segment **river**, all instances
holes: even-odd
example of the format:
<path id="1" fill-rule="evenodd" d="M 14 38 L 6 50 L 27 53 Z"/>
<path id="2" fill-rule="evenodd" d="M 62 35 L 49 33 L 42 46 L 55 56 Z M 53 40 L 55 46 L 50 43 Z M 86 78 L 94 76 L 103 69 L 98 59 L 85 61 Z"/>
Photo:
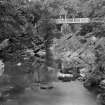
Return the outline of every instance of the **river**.
<path id="1" fill-rule="evenodd" d="M 92 94 L 82 86 L 82 83 L 78 81 L 73 81 L 75 82 L 57 82 L 53 83 L 54 87 L 53 89 L 49 90 L 45 90 L 37 89 L 37 87 L 34 91 L 28 90 L 27 90 L 25 94 L 21 96 L 21 97 L 18 101 L 18 103 L 14 103 L 14 104 L 12 102 L 8 102 L 8 103 L 4 105 L 15 105 L 15 104 L 18 105 L 97 105 L 96 100 L 93 94 Z"/>

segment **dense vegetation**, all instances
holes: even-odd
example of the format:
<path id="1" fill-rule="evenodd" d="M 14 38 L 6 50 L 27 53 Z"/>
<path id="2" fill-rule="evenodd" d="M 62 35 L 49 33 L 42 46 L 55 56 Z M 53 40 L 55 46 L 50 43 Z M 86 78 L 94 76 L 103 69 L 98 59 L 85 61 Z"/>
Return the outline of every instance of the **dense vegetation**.
<path id="1" fill-rule="evenodd" d="M 16 87 L 24 89 L 29 86 L 33 83 L 31 82 L 40 81 L 36 79 L 36 73 L 39 73 L 41 81 L 47 81 L 51 80 L 51 74 L 49 74 L 48 67 L 52 67 L 56 69 L 55 65 L 56 61 L 58 64 L 62 62 L 64 69 L 73 67 L 89 69 L 89 74 L 85 83 L 85 87 L 90 89 L 91 85 L 90 85 L 93 80 L 96 84 L 98 86 L 101 80 L 104 80 L 105 58 L 105 34 L 104 36 L 105 30 L 105 25 L 103 21 L 98 23 L 94 22 L 87 24 L 79 24 L 67 26 L 63 26 L 63 33 L 59 32 L 53 19 L 57 18 L 60 11 L 63 7 L 67 12 L 67 18 L 83 18 L 87 17 L 91 19 L 104 20 L 105 10 L 105 0 L 33 0 L 30 2 L 27 0 L 0 0 L 0 59 L 4 61 L 5 67 L 4 73 L 1 77 L 0 83 L 6 82 L 16 88 Z M 10 79 L 8 82 L 6 78 Z M 43 52 L 45 54 L 39 54 Z"/>
<path id="2" fill-rule="evenodd" d="M 48 71 L 48 66 L 52 63 L 47 61 L 53 58 L 50 57 L 50 51 L 49 49 L 51 45 L 53 37 L 57 36 L 57 34 L 60 35 L 55 29 L 55 24 L 52 20 L 51 22 L 51 17 L 53 16 L 46 6 L 43 2 L 30 2 L 26 0 L 13 0 L 15 1 L 9 0 L 2 0 L 4 1 L 0 1 L 0 28 L 0 40 L 1 44 L 0 49 L 0 59 L 4 62 L 5 66 L 3 75 L 0 78 L 1 78 L 0 83 L 4 86 L 3 95 L 8 94 L 8 88 L 7 91 L 4 91 L 6 86 L 6 89 L 8 85 L 14 89 L 10 90 L 11 95 L 11 91 L 18 92 L 25 89 L 25 88 L 30 86 L 34 81 L 38 82 L 42 81 L 47 82 L 51 79 L 50 78 Z M 36 74 L 41 72 L 41 80 L 37 79 Z"/>
<path id="3" fill-rule="evenodd" d="M 76 1 L 71 0 L 67 0 L 63 2 L 63 6 L 68 12 L 67 17 L 74 18 L 79 17 L 83 17 L 81 18 L 87 17 L 91 19 L 92 20 L 98 20 L 102 22 L 92 22 L 87 24 L 75 25 L 71 25 L 71 33 L 64 35 L 62 38 L 54 40 L 56 44 L 54 46 L 54 51 L 55 59 L 61 59 L 63 64 L 63 68 L 65 71 L 65 68 L 71 69 L 72 67 L 81 69 L 82 70 L 81 68 L 86 68 L 83 70 L 88 70 L 84 72 L 86 77 L 85 79 L 84 86 L 85 87 L 89 90 L 93 92 L 94 91 L 97 95 L 98 93 L 98 98 L 101 102 L 101 103 L 105 104 L 104 101 L 104 96 L 105 98 L 104 91 L 105 84 L 104 82 L 105 70 L 104 61 L 105 63 L 105 58 L 104 54 L 105 50 L 105 38 L 104 31 L 105 33 L 104 26 L 105 26 L 104 21 L 105 0 L 86 0 L 88 1 L 82 0 L 74 0 Z"/>

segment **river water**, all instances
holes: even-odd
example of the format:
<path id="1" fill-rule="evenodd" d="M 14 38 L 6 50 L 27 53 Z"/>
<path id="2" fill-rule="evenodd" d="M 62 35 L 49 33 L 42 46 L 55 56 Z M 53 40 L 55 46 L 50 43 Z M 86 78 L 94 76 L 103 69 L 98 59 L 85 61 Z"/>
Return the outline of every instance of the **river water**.
<path id="1" fill-rule="evenodd" d="M 65 82 L 67 83 L 61 82 L 57 82 L 53 83 L 54 87 L 52 90 L 43 90 L 35 88 L 34 91 L 28 90 L 26 92 L 18 101 L 18 103 L 16 103 L 12 104 L 12 102 L 8 102 L 8 103 L 4 105 L 16 105 L 14 104 L 19 105 L 99 105 L 96 102 L 96 100 L 93 94 L 92 94 L 83 87 L 81 82 L 77 81 L 73 81 L 75 82 Z"/>

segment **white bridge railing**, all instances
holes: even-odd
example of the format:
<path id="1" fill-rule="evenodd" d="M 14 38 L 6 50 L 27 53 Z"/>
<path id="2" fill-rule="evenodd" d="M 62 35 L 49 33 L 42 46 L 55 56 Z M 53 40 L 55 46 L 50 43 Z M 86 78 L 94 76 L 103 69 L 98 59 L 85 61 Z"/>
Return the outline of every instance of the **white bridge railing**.
<path id="1" fill-rule="evenodd" d="M 99 23 L 104 23 L 105 21 L 104 19 L 98 19 L 92 18 L 94 19 L 86 18 L 67 18 L 65 19 L 55 19 L 57 25 L 58 24 L 68 23 L 72 24 L 81 23 L 79 24 L 84 23 L 86 24 L 87 23 L 97 22 L 96 23 L 98 22 Z"/>

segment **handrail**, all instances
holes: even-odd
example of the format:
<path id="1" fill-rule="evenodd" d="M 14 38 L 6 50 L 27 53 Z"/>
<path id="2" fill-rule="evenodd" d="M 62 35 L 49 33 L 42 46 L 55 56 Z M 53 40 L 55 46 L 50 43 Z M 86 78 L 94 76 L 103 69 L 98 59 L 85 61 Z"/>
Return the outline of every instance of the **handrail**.
<path id="1" fill-rule="evenodd" d="M 55 19 L 56 24 L 62 24 L 66 23 L 70 24 L 68 23 L 73 24 L 78 24 L 76 23 L 81 24 L 82 24 L 85 23 L 83 24 L 90 23 L 105 23 L 105 19 L 101 19 L 103 18 L 99 19 L 93 18 L 94 19 L 86 18 L 67 18 L 65 19 Z"/>

